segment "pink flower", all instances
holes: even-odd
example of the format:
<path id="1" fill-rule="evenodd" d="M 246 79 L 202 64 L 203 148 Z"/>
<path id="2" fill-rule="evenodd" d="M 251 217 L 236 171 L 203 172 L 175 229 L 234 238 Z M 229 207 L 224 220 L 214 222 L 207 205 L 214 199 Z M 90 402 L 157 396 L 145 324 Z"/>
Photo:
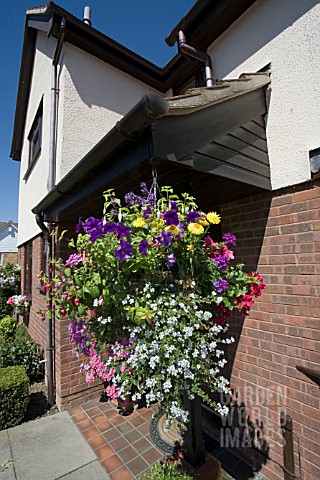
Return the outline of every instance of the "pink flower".
<path id="1" fill-rule="evenodd" d="M 121 390 L 120 388 L 113 384 L 112 385 L 107 387 L 106 390 L 106 394 L 109 398 L 114 399 L 115 399 L 119 398 Z"/>
<path id="2" fill-rule="evenodd" d="M 206 248 L 212 247 L 214 248 L 218 248 L 218 243 L 214 242 L 213 241 L 210 236 L 208 236 L 204 238 Z"/>
<path id="3" fill-rule="evenodd" d="M 234 255 L 233 251 L 229 250 L 225 245 L 219 248 L 219 254 L 225 256 L 230 259 L 234 259 Z"/>

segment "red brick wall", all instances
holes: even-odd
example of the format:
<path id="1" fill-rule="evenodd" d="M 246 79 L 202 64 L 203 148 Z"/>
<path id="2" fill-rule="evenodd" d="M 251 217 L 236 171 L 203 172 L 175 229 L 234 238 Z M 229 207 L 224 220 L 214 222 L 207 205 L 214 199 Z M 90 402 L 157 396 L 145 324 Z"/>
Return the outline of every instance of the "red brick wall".
<path id="1" fill-rule="evenodd" d="M 79 358 L 72 353 L 74 345 L 70 344 L 68 328 L 69 320 L 60 320 L 56 319 L 55 324 L 55 337 L 56 341 L 55 345 L 56 363 L 56 400 L 59 408 L 64 409 L 98 396 L 102 393 L 102 386 L 100 382 L 89 384 L 85 382 L 85 376 L 80 370 L 80 366 L 85 357 L 81 355 Z M 69 240 L 75 236 L 74 226 L 70 225 L 64 225 L 58 229 L 57 238 L 59 238 L 62 230 L 68 230 L 62 241 L 56 243 L 54 255 L 56 259 L 60 258 L 67 259 L 70 252 L 68 245 Z"/>
<path id="2" fill-rule="evenodd" d="M 238 340 L 229 350 L 231 377 L 231 383 L 238 396 L 237 405 L 242 407 L 251 423 L 256 445 L 271 458 L 261 470 L 269 480 L 283 480 L 283 471 L 277 464 L 283 464 L 283 455 L 280 419 L 280 412 L 283 411 L 292 416 L 296 457 L 296 475 L 300 475 L 298 449 L 300 449 L 302 478 L 308 480 L 318 480 L 320 476 L 320 394 L 318 385 L 298 370 L 297 366 L 310 368 L 320 372 L 319 286 L 320 288 L 320 189 L 317 185 L 301 188 L 293 188 L 277 195 L 264 194 L 221 205 L 222 227 L 224 232 L 230 231 L 237 236 L 236 258 L 263 275 L 266 285 L 265 293 L 257 301 L 249 317 L 235 319 L 231 326 L 231 332 Z"/>
<path id="3" fill-rule="evenodd" d="M 46 328 L 45 321 L 41 321 L 41 316 L 37 314 L 37 309 L 44 309 L 46 304 L 45 294 L 41 290 L 41 284 L 39 279 L 37 276 L 43 267 L 42 263 L 43 255 L 42 256 L 43 248 L 43 238 L 41 234 L 32 240 L 32 294 L 30 312 L 29 316 L 23 319 L 25 324 L 27 327 L 30 334 L 35 341 L 40 344 L 45 354 L 46 340 Z M 24 244 L 18 248 L 18 263 L 21 268 L 21 291 L 23 295 L 25 292 L 24 278 L 25 276 L 25 253 Z M 22 317 L 20 317 L 20 318 L 22 322 Z"/>

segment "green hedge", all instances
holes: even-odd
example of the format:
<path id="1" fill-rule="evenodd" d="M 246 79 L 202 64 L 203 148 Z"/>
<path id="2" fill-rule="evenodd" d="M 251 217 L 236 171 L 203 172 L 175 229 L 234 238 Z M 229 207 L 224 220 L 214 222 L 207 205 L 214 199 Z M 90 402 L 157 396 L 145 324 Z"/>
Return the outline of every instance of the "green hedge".
<path id="1" fill-rule="evenodd" d="M 28 391 L 29 385 L 29 379 L 23 366 L 12 366 L 14 367 L 0 368 L 0 430 L 1 430 L 15 426 L 21 423 L 26 411 L 29 399 L 29 395 Z"/>
<path id="2" fill-rule="evenodd" d="M 18 323 L 16 319 L 8 315 L 4 317 L 4 318 L 0 320 L 0 340 L 6 341 L 11 340 L 15 337 L 16 330 L 17 326 L 17 322 Z"/>

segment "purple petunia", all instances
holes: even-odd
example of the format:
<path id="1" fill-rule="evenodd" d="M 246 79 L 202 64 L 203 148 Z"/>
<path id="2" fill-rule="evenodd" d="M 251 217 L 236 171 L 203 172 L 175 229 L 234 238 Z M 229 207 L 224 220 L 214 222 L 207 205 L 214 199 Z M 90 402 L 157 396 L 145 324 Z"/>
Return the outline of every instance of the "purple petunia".
<path id="1" fill-rule="evenodd" d="M 106 222 L 102 227 L 103 233 L 107 234 L 110 233 L 115 233 L 113 232 L 117 231 L 117 227 L 115 223 L 111 222 Z"/>
<path id="2" fill-rule="evenodd" d="M 172 209 L 167 211 L 164 214 L 164 219 L 167 225 L 178 225 L 179 221 L 178 215 L 176 211 Z"/>
<path id="3" fill-rule="evenodd" d="M 143 239 L 140 243 L 138 249 L 139 253 L 143 255 L 143 256 L 147 256 L 147 249 L 151 247 L 150 246 L 146 239 Z"/>
<path id="4" fill-rule="evenodd" d="M 228 286 L 228 282 L 225 280 L 221 279 L 218 281 L 214 282 L 214 286 L 215 288 L 218 293 L 223 293 L 227 290 Z"/>
<path id="5" fill-rule="evenodd" d="M 171 245 L 172 239 L 173 241 L 174 235 L 170 232 L 162 231 L 161 236 L 156 237 L 156 241 L 161 245 L 167 248 Z"/>
<path id="6" fill-rule="evenodd" d="M 80 232 L 83 227 L 84 222 L 83 221 L 84 217 L 79 217 L 78 222 L 78 224 L 76 226 L 76 233 L 80 233 Z"/>
<path id="7" fill-rule="evenodd" d="M 166 260 L 165 265 L 169 268 L 171 268 L 176 262 L 176 258 L 173 252 L 172 254 L 170 254 L 166 256 Z"/>
<path id="8" fill-rule="evenodd" d="M 89 217 L 87 221 L 82 223 L 85 233 L 86 233 L 90 235 L 90 241 L 94 244 L 96 240 L 103 235 L 102 226 L 102 219 L 97 219 L 93 217 Z"/>
<path id="9" fill-rule="evenodd" d="M 224 270 L 228 267 L 229 263 L 229 258 L 223 255 L 217 255 L 213 260 L 216 265 L 220 270 Z"/>
<path id="10" fill-rule="evenodd" d="M 178 212 L 178 206 L 176 202 L 172 201 L 170 202 L 171 210 L 173 210 L 177 212 Z"/>
<path id="11" fill-rule="evenodd" d="M 195 211 L 191 211 L 187 214 L 186 219 L 186 221 L 189 223 L 195 223 L 196 221 L 199 217 L 199 213 Z"/>
<path id="12" fill-rule="evenodd" d="M 233 234 L 229 233 L 227 233 L 223 235 L 223 239 L 226 245 L 232 245 L 236 246 L 236 238 Z"/>
<path id="13" fill-rule="evenodd" d="M 124 240 L 120 240 L 120 248 L 118 249 L 114 249 L 114 252 L 116 256 L 120 262 L 123 262 L 127 259 L 132 257 L 132 244 L 129 243 Z"/>
<path id="14" fill-rule="evenodd" d="M 131 229 L 128 227 L 122 222 L 121 222 L 117 225 L 117 229 L 118 237 L 120 238 L 124 237 L 128 238 L 130 234 Z"/>

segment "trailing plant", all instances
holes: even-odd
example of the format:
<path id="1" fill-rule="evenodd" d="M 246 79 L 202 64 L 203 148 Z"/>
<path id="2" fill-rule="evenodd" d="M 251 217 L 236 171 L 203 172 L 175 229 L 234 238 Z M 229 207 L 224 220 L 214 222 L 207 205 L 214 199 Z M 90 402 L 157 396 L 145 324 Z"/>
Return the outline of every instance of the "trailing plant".
<path id="1" fill-rule="evenodd" d="M 51 262 L 56 274 L 50 283 L 44 275 L 45 290 L 50 290 L 56 318 L 69 318 L 70 341 L 75 343 L 75 352 L 83 353 L 87 358 L 81 366 L 89 383 L 100 377 L 106 387 L 106 395 L 111 398 L 122 398 L 129 394 L 138 402 L 144 395 L 148 406 L 154 401 L 160 401 L 160 411 L 167 411 L 168 425 L 174 418 L 183 424 L 188 421 L 188 412 L 183 408 L 182 393 L 186 391 L 190 399 L 198 395 L 223 415 L 229 411 L 226 407 L 209 399 L 206 390 L 229 393 L 228 381 L 222 376 L 221 371 L 227 362 L 224 356 L 224 345 L 234 342 L 233 338 L 228 338 L 226 322 L 234 309 L 246 316 L 256 299 L 262 293 L 264 286 L 261 276 L 255 272 L 245 273 L 242 264 L 235 264 L 233 248 L 236 244 L 236 237 L 230 233 L 224 233 L 222 242 L 213 240 L 210 235 L 210 226 L 221 222 L 220 216 L 214 212 L 206 213 L 198 209 L 195 199 L 186 193 L 178 197 L 170 187 L 162 187 L 162 197 L 157 200 L 142 184 L 142 197 L 129 192 L 125 197 L 126 206 L 115 195 L 113 190 L 106 191 L 102 218 L 79 219 L 77 240 L 69 244 L 77 250 L 64 262 Z M 47 315 L 53 315 L 49 308 Z"/>
<path id="2" fill-rule="evenodd" d="M 26 411 L 29 399 L 29 394 L 28 390 L 29 386 L 29 379 L 23 366 L 12 366 L 5 368 L 0 368 L 0 430 L 15 426 L 21 423 Z"/>

